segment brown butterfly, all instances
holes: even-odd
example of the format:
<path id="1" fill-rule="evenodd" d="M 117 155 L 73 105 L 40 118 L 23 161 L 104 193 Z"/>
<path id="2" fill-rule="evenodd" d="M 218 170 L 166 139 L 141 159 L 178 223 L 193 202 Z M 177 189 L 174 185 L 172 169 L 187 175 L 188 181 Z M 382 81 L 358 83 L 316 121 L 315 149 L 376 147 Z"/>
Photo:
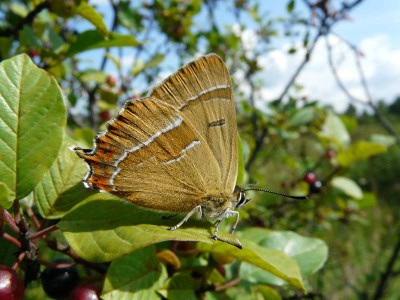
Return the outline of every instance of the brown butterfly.
<path id="1" fill-rule="evenodd" d="M 86 187 L 106 191 L 144 207 L 156 210 L 175 213 L 187 213 L 185 218 L 170 230 L 176 230 L 196 212 L 200 218 L 216 220 L 213 239 L 218 239 L 218 230 L 220 222 L 225 218 L 236 217 L 232 232 L 236 229 L 240 214 L 235 210 L 246 204 L 250 200 L 245 197 L 245 192 L 236 186 L 238 167 L 238 149 L 235 105 L 232 95 L 232 87 L 230 75 L 222 59 L 214 53 L 201 57 L 183 67 L 150 92 L 146 98 L 128 100 L 117 116 L 108 123 L 106 131 L 97 135 L 94 149 L 72 149 L 89 165 L 89 170 L 82 181 Z"/>

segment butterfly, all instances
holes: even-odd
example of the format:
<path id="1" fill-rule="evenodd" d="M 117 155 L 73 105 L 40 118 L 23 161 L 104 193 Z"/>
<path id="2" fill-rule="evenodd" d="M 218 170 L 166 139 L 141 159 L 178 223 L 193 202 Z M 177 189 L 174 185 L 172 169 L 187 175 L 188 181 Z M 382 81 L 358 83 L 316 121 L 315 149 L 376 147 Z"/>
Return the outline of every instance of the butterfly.
<path id="1" fill-rule="evenodd" d="M 243 190 L 236 186 L 238 170 L 238 145 L 235 104 L 233 99 L 231 78 L 223 61 L 217 54 L 209 54 L 201 57 L 184 66 L 156 87 L 145 98 L 128 100 L 115 118 L 108 122 L 106 131 L 95 136 L 95 149 L 83 149 L 76 146 L 73 150 L 87 163 L 89 170 L 83 180 L 85 187 L 105 191 L 130 201 L 137 205 L 159 211 L 174 213 L 187 213 L 183 220 L 169 229 L 175 230 L 184 224 L 194 214 L 208 220 L 216 220 L 212 239 L 221 240 L 218 236 L 218 229 L 223 218 L 236 217 L 231 233 L 235 230 L 239 220 L 239 214 L 236 210 L 244 206 L 248 201 Z"/>

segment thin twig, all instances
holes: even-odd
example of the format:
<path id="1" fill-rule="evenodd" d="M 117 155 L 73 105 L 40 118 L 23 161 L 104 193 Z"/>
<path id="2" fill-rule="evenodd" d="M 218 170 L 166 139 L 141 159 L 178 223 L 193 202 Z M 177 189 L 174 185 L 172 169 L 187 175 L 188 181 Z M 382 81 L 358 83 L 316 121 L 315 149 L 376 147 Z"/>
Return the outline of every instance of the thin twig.
<path id="1" fill-rule="evenodd" d="M 373 297 L 371 298 L 374 300 L 382 299 L 382 295 L 383 296 L 389 281 L 393 274 L 393 272 L 395 264 L 400 256 L 400 232 L 396 235 L 397 237 L 397 241 L 392 251 L 392 253 L 385 269 L 385 271 L 381 276 Z"/>

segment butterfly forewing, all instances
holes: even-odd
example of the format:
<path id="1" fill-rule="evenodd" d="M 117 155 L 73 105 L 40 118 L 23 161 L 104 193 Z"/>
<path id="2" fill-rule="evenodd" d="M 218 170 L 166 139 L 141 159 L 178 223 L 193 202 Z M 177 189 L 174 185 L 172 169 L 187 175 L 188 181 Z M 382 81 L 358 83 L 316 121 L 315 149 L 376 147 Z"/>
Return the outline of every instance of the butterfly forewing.
<path id="1" fill-rule="evenodd" d="M 201 203 L 203 197 L 211 192 L 220 191 L 222 184 L 219 166 L 205 140 L 185 118 L 181 112 L 168 104 L 153 98 L 128 101 L 116 118 L 108 124 L 108 131 L 96 137 L 96 149 L 90 151 L 79 149 L 74 150 L 90 165 L 90 170 L 84 180 L 88 186 L 110 192 L 144 207 L 173 212 L 188 212 Z"/>
<path id="2" fill-rule="evenodd" d="M 219 56 L 212 54 L 200 58 L 190 63 L 168 78 L 160 85 L 151 91 L 150 96 L 157 98 L 171 105 L 181 112 L 185 119 L 189 120 L 198 133 L 204 138 L 212 152 L 219 166 L 222 184 L 220 188 L 227 192 L 232 193 L 236 184 L 237 170 L 237 139 L 236 116 L 235 107 L 232 95 L 232 89 L 230 76 L 224 63 Z"/>

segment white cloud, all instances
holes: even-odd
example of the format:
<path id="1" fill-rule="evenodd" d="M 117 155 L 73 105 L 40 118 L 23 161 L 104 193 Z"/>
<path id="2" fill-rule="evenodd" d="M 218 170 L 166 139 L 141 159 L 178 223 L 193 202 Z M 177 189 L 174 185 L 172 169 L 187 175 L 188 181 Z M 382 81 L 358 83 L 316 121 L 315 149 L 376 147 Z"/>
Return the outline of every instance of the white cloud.
<path id="1" fill-rule="evenodd" d="M 391 102 L 400 92 L 400 49 L 393 49 L 389 37 L 385 35 L 376 35 L 362 40 L 358 47 L 363 54 L 361 58 L 362 66 L 372 97 L 376 100 L 383 99 Z M 317 99 L 326 104 L 330 104 L 340 111 L 346 109 L 349 102 L 348 98 L 339 88 L 329 67 L 325 41 L 320 40 L 315 49 L 310 61 L 295 82 L 304 86 L 301 95 L 305 95 L 312 99 Z M 274 50 L 259 59 L 259 64 L 266 70 L 260 74 L 265 83 L 265 87 L 261 91 L 259 101 L 270 101 L 278 97 L 304 57 L 304 51 L 299 51 L 294 55 L 287 55 L 288 44 L 280 50 Z M 353 54 L 342 41 L 332 36 L 328 38 L 333 49 L 333 57 L 339 76 L 353 95 L 362 99 L 366 98 L 360 82 L 360 79 Z"/>

